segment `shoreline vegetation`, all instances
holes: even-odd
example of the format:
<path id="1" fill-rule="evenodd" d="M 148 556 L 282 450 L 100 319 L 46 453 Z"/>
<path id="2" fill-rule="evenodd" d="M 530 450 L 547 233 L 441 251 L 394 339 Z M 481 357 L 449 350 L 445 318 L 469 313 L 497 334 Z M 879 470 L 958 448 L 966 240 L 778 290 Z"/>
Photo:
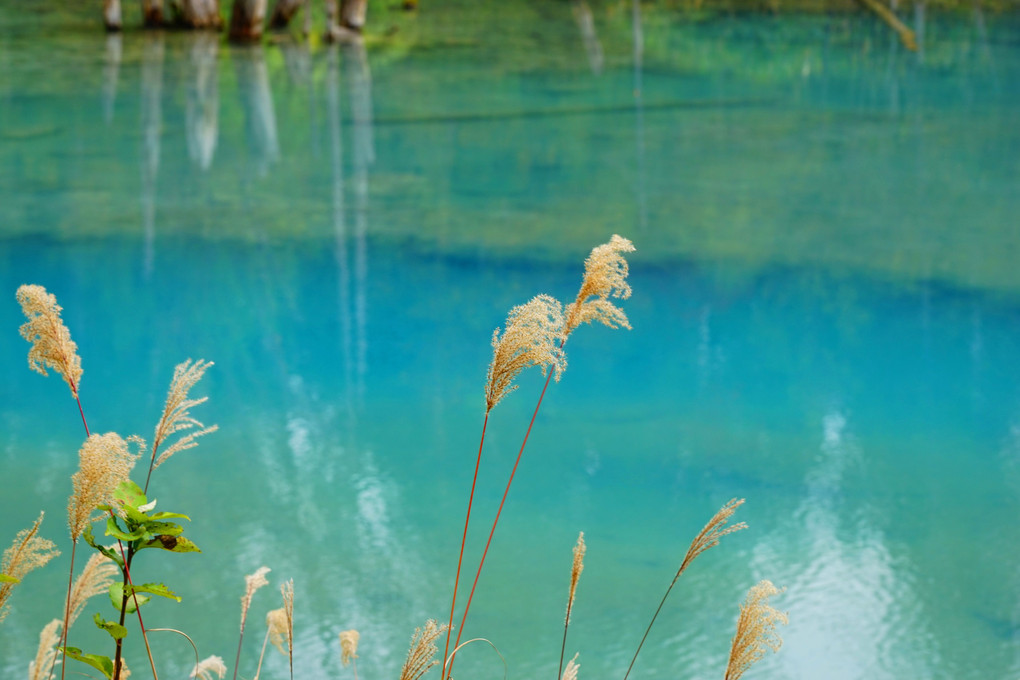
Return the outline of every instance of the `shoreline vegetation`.
<path id="1" fill-rule="evenodd" d="M 113 431 L 99 436 L 90 430 L 81 396 L 82 362 L 55 297 L 40 285 L 26 284 L 17 289 L 17 299 L 27 320 L 18 330 L 29 344 L 29 368 L 47 377 L 47 368 L 62 377 L 71 391 L 86 435 L 67 508 L 71 559 L 62 615 L 44 626 L 36 653 L 23 650 L 29 680 L 49 680 L 68 677 L 68 659 L 81 663 L 110 680 L 125 680 L 130 674 L 124 642 L 136 626 L 144 642 L 147 665 L 134 656 L 135 677 L 150 669 L 153 680 L 158 680 L 161 652 L 150 647 L 150 634 L 169 631 L 187 639 L 195 653 L 190 677 L 223 679 L 230 670 L 221 656 L 203 651 L 184 631 L 146 627 L 140 609 L 154 598 L 182 603 L 182 598 L 164 583 L 143 583 L 135 556 L 147 549 L 195 558 L 203 551 L 183 534 L 189 515 L 156 509 L 157 499 L 149 499 L 153 472 L 174 455 L 198 446 L 198 439 L 218 430 L 197 420 L 191 411 L 209 399 L 190 395 L 213 362 L 189 359 L 177 365 L 151 444 L 134 435 L 125 439 Z M 477 545 L 466 550 L 478 471 L 482 464 L 486 425 L 495 406 L 516 390 L 519 373 L 537 367 L 547 376 L 516 460 L 520 462 L 541 404 L 554 377 L 558 383 L 566 367 L 565 346 L 573 331 L 596 322 L 612 329 L 630 329 L 628 317 L 615 301 L 630 298 L 626 254 L 635 251 L 630 241 L 615 234 L 609 242 L 595 247 L 585 261 L 584 274 L 576 299 L 567 305 L 544 293 L 511 310 L 502 329 L 497 327 L 491 338 L 493 353 L 486 379 L 484 421 L 461 541 L 448 624 L 431 619 L 415 630 L 399 680 L 417 680 L 440 665 L 440 680 L 452 680 L 454 657 L 467 645 L 484 641 L 498 651 L 498 642 L 475 636 L 461 642 L 473 596 L 517 468 L 514 463 L 466 600 L 462 599 L 460 623 L 454 625 L 458 594 L 467 589 L 460 579 L 465 554 L 476 554 Z M 789 618 L 768 602 L 782 591 L 765 579 L 750 588 L 739 613 L 724 675 L 725 680 L 736 680 L 770 652 L 778 652 L 783 642 L 776 628 Z M 283 607 L 265 613 L 266 629 L 257 664 L 241 653 L 254 593 L 267 584 L 270 567 L 264 565 L 245 577 L 233 679 L 253 666 L 258 679 L 269 642 L 287 658 L 290 679 L 295 678 L 295 579 L 279 584 Z M 59 554 L 56 544 L 39 536 L 42 513 L 30 528 L 18 533 L 0 564 L 0 620 L 17 583 Z M 726 536 L 748 528 L 744 522 L 727 524 L 745 500 L 735 498 L 724 504 L 693 539 L 638 644 L 622 680 L 628 680 L 639 654 L 675 585 L 691 564 Z M 97 611 L 91 618 L 97 628 L 109 634 L 114 655 L 86 652 L 70 644 L 74 622 L 105 593 L 119 618 L 114 622 Z M 577 680 L 581 669 L 576 652 L 566 664 L 569 626 L 586 554 L 583 530 L 573 551 L 557 680 Z M 337 628 L 332 650 L 357 680 L 358 630 Z M 95 551 L 75 579 L 75 554 L 80 542 Z M 130 478 L 139 459 L 146 470 L 144 488 Z M 160 484 L 186 484 L 162 474 Z M 216 522 L 216 518 L 196 515 L 194 522 Z M 71 677 L 82 667 L 74 665 Z"/>

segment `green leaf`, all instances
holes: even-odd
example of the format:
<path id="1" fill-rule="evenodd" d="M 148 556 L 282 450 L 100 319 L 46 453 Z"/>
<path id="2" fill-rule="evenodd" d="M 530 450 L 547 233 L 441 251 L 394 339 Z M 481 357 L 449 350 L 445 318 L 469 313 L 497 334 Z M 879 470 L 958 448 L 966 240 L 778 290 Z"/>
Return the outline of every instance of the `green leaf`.
<path id="1" fill-rule="evenodd" d="M 87 544 L 118 564 L 123 572 L 124 564 L 122 557 L 116 551 L 97 544 L 94 537 L 91 526 L 87 526 L 82 535 Z"/>
<path id="2" fill-rule="evenodd" d="M 125 613 L 134 613 L 138 607 L 143 605 L 151 599 L 149 596 L 143 595 L 130 596 L 130 590 L 128 590 L 129 597 L 124 605 L 124 597 L 125 589 L 123 583 L 113 583 L 109 588 L 110 598 L 115 610 L 120 611 L 121 607 L 125 606 Z"/>
<path id="3" fill-rule="evenodd" d="M 153 583 L 130 585 L 126 588 L 128 593 L 147 593 L 175 600 L 180 603 L 181 598 L 163 584 Z"/>
<path id="4" fill-rule="evenodd" d="M 144 543 L 139 548 L 139 550 L 145 548 L 157 548 L 173 552 L 183 553 L 186 552 L 202 552 L 191 540 L 181 536 L 173 536 L 164 534 L 157 536 L 151 540 Z"/>
<path id="5" fill-rule="evenodd" d="M 178 536 L 183 532 L 183 528 L 178 524 L 170 522 L 149 521 L 142 528 L 148 541 L 158 535 Z"/>
<path id="6" fill-rule="evenodd" d="M 119 503 L 126 506 L 130 506 L 136 509 L 140 506 L 147 504 L 147 499 L 142 489 L 135 483 L 128 479 L 120 483 L 114 491 L 113 496 Z"/>
<path id="7" fill-rule="evenodd" d="M 20 579 L 6 574 L 0 573 L 0 583 L 20 583 Z"/>
<path id="8" fill-rule="evenodd" d="M 102 672 L 106 678 L 112 679 L 113 671 L 113 661 L 108 657 L 90 654 L 83 654 L 79 648 L 71 647 L 64 647 L 62 650 L 65 656 L 82 662 Z"/>
<path id="9" fill-rule="evenodd" d="M 116 521 L 115 517 L 107 518 L 105 535 L 112 536 L 123 541 L 133 541 L 142 538 L 145 532 L 141 527 L 129 533 L 122 530 Z"/>
<path id="10" fill-rule="evenodd" d="M 186 520 L 190 521 L 190 517 L 186 515 L 178 513 L 168 512 L 164 512 L 160 511 L 162 512 L 155 513 L 150 516 L 150 519 L 155 520 L 159 520 L 175 518 L 182 518 Z"/>
<path id="11" fill-rule="evenodd" d="M 123 626 L 114 622 L 104 620 L 102 616 L 97 612 L 94 616 L 94 621 L 96 626 L 107 631 L 113 639 L 118 640 L 124 638 L 127 634 L 127 629 Z"/>

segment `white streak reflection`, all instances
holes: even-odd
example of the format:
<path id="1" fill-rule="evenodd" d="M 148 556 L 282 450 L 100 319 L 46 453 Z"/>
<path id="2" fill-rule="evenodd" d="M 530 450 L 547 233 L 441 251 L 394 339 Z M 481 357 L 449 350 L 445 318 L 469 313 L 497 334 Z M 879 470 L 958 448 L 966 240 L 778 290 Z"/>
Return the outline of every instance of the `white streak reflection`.
<path id="1" fill-rule="evenodd" d="M 817 459 L 805 478 L 807 493 L 792 517 L 800 530 L 785 528 L 754 548 L 753 566 L 756 578 L 769 578 L 788 590 L 777 604 L 790 612 L 790 625 L 782 631 L 784 642 L 783 652 L 763 663 L 760 677 L 823 677 L 829 680 L 868 680 L 936 677 L 940 658 L 913 583 L 888 546 L 883 532 L 864 517 L 848 522 L 844 502 L 844 474 L 862 464 L 862 454 L 849 431 L 847 416 L 835 409 L 823 417 L 822 441 Z"/>

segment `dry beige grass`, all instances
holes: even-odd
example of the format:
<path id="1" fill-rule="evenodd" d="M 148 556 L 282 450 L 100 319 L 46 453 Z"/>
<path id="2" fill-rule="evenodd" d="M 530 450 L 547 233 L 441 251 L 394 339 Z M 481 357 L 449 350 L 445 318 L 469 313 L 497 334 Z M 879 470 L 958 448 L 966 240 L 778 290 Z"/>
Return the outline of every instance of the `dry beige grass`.
<path id="1" fill-rule="evenodd" d="M 724 680 L 737 680 L 755 663 L 765 656 L 768 650 L 777 652 L 782 644 L 782 640 L 776 629 L 777 623 L 788 624 L 788 616 L 770 605 L 768 599 L 782 592 L 767 580 L 763 580 L 749 590 L 747 597 L 741 606 L 735 635 L 732 642 L 730 655 Z"/>
<path id="2" fill-rule="evenodd" d="M 216 655 L 212 655 L 202 660 L 196 664 L 189 676 L 201 680 L 213 680 L 213 674 L 215 673 L 217 677 L 221 679 L 225 676 L 227 669 L 222 658 Z"/>
<path id="3" fill-rule="evenodd" d="M 357 649 L 360 636 L 358 630 L 351 629 L 339 633 L 339 640 L 341 647 L 341 661 L 344 666 L 348 665 L 357 658 Z"/>
<path id="4" fill-rule="evenodd" d="M 743 521 L 726 528 L 727 523 L 738 507 L 744 503 L 744 499 L 732 499 L 719 510 L 693 540 L 676 574 L 677 579 L 697 557 L 718 544 L 720 539 L 724 536 L 748 528 Z"/>
<path id="5" fill-rule="evenodd" d="M 440 662 L 434 658 L 438 650 L 435 642 L 448 627 L 444 624 L 440 624 L 434 620 L 428 620 L 424 627 L 415 628 L 407 658 L 402 668 L 399 680 L 418 680 L 434 666 Z"/>
<path id="6" fill-rule="evenodd" d="M 56 647 L 61 639 L 60 631 L 62 623 L 60 619 L 54 619 L 42 629 L 40 634 L 39 645 L 35 659 L 29 664 L 28 675 L 28 680 L 47 680 L 51 668 L 55 665 L 57 657 Z"/>
<path id="7" fill-rule="evenodd" d="M 111 432 L 103 435 L 96 434 L 90 435 L 79 451 L 79 469 L 72 477 L 73 492 L 68 502 L 68 520 L 72 540 L 76 542 L 94 518 L 93 513 L 101 505 L 113 505 L 112 494 L 116 487 L 127 479 L 139 455 L 131 452 L 129 444 L 134 443 L 142 450 L 145 446 L 144 441 L 134 436 L 125 441 L 116 433 Z"/>
<path id="8" fill-rule="evenodd" d="M 97 595 L 107 593 L 115 578 L 120 573 L 116 564 L 101 553 L 97 552 L 91 555 L 82 572 L 74 582 L 67 607 L 69 614 L 67 625 L 69 629 L 83 611 L 89 599 Z"/>
<path id="9" fill-rule="evenodd" d="M 0 562 L 0 572 L 20 582 L 28 573 L 43 566 L 60 553 L 53 542 L 40 537 L 37 533 L 45 514 L 41 513 L 32 526 L 19 532 L 10 546 L 3 554 L 2 562 Z M 8 601 L 17 582 L 0 582 L 0 622 L 6 617 L 8 610 Z"/>
<path id="10" fill-rule="evenodd" d="M 497 327 L 492 337 L 493 357 L 488 370 L 486 392 L 487 413 L 507 395 L 518 387 L 512 383 L 517 375 L 526 368 L 540 366 L 544 375 L 547 370 L 552 370 L 557 381 L 567 365 L 559 344 L 562 340 L 564 320 L 561 302 L 547 295 L 539 295 L 523 305 L 514 307 L 509 314 L 502 335 Z"/>
<path id="11" fill-rule="evenodd" d="M 636 249 L 629 240 L 614 234 L 610 241 L 594 248 L 585 262 L 585 274 L 575 302 L 566 305 L 564 336 L 568 336 L 581 324 L 597 321 L 611 328 L 631 328 L 625 313 L 608 300 L 609 296 L 624 299 L 630 297 L 631 289 L 626 280 L 629 270 L 628 263 L 621 253 L 632 252 Z"/>
<path id="12" fill-rule="evenodd" d="M 217 425 L 207 427 L 191 416 L 190 409 L 207 401 L 207 397 L 196 399 L 189 398 L 189 392 L 203 376 L 208 367 L 212 366 L 213 362 L 199 360 L 194 362 L 190 359 L 176 366 L 161 417 L 156 427 L 152 447 L 152 460 L 150 473 L 173 455 L 181 451 L 197 446 L 196 438 L 218 430 Z M 169 445 L 164 447 L 170 436 L 185 432 Z"/>
<path id="13" fill-rule="evenodd" d="M 28 362 L 31 369 L 47 376 L 47 366 L 60 374 L 68 385 L 73 396 L 77 399 L 82 371 L 80 358 L 77 354 L 77 346 L 71 339 L 69 330 L 64 325 L 60 316 L 62 309 L 57 303 L 55 296 L 47 292 L 44 287 L 37 285 L 21 285 L 16 293 L 16 297 L 28 321 L 20 327 L 19 331 L 23 338 L 32 344 L 28 357 Z"/>

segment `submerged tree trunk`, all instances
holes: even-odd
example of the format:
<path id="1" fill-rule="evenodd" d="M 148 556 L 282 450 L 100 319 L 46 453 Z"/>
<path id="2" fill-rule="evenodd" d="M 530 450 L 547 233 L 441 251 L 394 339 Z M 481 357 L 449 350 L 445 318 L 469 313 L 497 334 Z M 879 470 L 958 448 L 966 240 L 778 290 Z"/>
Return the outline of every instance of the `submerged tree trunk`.
<path id="1" fill-rule="evenodd" d="M 173 11 L 175 24 L 195 29 L 202 29 L 207 28 L 218 29 L 222 27 L 222 18 L 220 12 L 219 0 L 172 0 L 171 6 Z"/>
<path id="2" fill-rule="evenodd" d="M 120 0 L 104 0 L 104 24 L 107 31 L 120 31 L 122 27 L 121 7 Z"/>
<path id="3" fill-rule="evenodd" d="M 266 9 L 267 0 L 234 0 L 232 9 L 229 33 L 229 40 L 237 42 L 254 42 L 261 38 Z"/>
<path id="4" fill-rule="evenodd" d="M 142 5 L 143 25 L 146 27 L 158 27 L 163 25 L 164 19 L 163 0 L 142 0 Z"/>
<path id="5" fill-rule="evenodd" d="M 307 4 L 305 0 L 276 0 L 269 22 L 269 28 L 277 30 L 286 28 L 293 17 L 301 8 Z"/>

